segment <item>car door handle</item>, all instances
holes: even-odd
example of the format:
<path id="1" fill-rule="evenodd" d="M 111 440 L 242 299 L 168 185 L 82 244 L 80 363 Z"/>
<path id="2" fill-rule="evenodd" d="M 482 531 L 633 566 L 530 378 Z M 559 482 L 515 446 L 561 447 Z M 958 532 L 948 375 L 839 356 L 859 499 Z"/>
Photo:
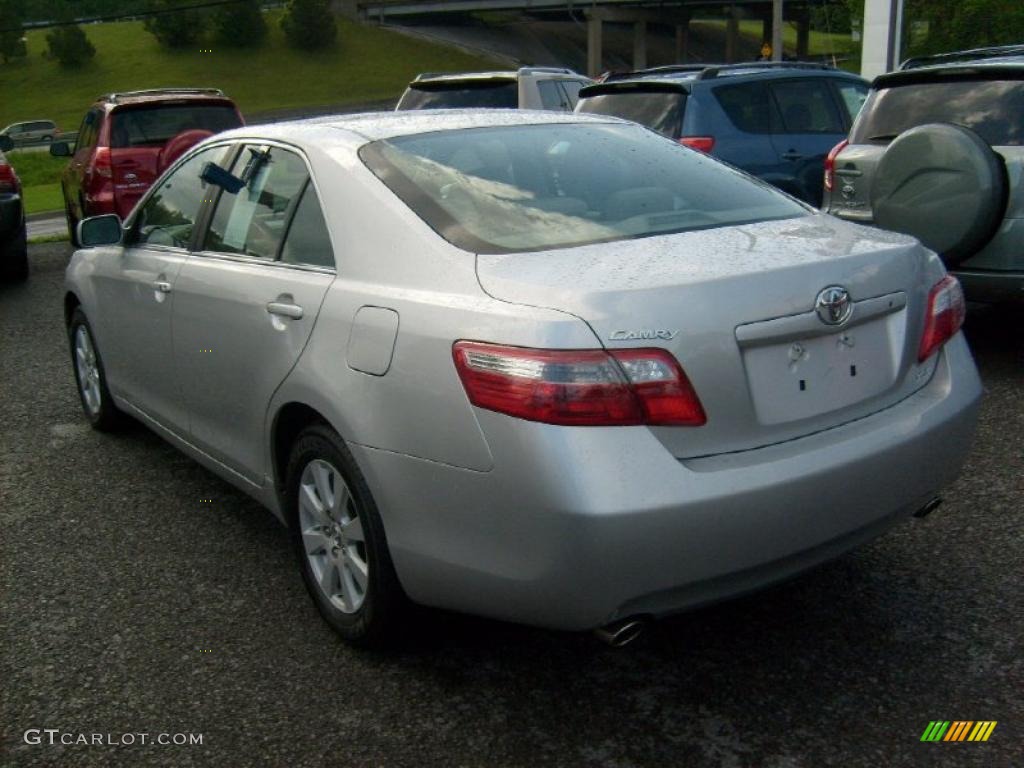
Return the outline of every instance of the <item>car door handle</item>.
<path id="1" fill-rule="evenodd" d="M 275 302 L 270 302 L 266 305 L 266 309 L 269 314 L 297 320 L 303 318 L 303 311 L 302 307 L 291 303 Z"/>
<path id="2" fill-rule="evenodd" d="M 154 288 L 157 292 L 166 294 L 172 292 L 172 287 L 171 283 L 165 280 L 158 280 L 153 283 Z"/>
<path id="3" fill-rule="evenodd" d="M 787 160 L 791 160 L 795 161 L 803 158 L 805 156 L 801 153 L 795 151 L 795 150 L 791 150 L 782 154 L 782 157 Z"/>

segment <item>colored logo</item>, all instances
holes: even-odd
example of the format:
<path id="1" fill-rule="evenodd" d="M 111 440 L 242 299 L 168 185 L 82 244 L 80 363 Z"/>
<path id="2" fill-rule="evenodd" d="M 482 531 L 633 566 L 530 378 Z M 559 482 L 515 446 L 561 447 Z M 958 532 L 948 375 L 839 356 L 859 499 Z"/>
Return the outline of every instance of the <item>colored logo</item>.
<path id="1" fill-rule="evenodd" d="M 998 721 L 930 721 L 920 739 L 923 742 L 936 742 L 940 741 L 955 742 L 977 742 L 988 741 Z"/>

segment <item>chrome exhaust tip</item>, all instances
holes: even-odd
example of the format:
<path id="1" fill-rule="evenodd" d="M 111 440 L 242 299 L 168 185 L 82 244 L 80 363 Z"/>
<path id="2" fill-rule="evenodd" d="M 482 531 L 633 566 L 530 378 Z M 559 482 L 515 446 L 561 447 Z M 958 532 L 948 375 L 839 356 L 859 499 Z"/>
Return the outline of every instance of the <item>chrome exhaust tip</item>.
<path id="1" fill-rule="evenodd" d="M 627 618 L 604 626 L 594 630 L 594 635 L 605 644 L 614 648 L 622 648 L 630 644 L 643 634 L 649 622 L 642 618 Z"/>
<path id="2" fill-rule="evenodd" d="M 935 497 L 929 501 L 914 513 L 914 517 L 919 518 L 923 518 L 927 516 L 937 509 L 942 503 L 942 499 L 939 497 Z"/>

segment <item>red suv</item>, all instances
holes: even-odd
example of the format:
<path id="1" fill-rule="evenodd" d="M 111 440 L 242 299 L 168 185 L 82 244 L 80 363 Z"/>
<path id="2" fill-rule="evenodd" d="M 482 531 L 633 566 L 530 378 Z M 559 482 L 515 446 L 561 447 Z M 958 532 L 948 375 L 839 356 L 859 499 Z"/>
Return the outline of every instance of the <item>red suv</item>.
<path id="1" fill-rule="evenodd" d="M 162 172 L 189 147 L 214 133 L 244 125 L 242 116 L 233 101 L 218 89 L 169 88 L 107 94 L 99 98 L 84 116 L 73 151 L 66 142 L 51 143 L 50 154 L 58 157 L 69 156 L 71 160 L 62 175 L 62 187 L 71 241 L 77 246 L 77 222 L 86 217 L 110 213 L 126 218 L 135 204 Z"/>

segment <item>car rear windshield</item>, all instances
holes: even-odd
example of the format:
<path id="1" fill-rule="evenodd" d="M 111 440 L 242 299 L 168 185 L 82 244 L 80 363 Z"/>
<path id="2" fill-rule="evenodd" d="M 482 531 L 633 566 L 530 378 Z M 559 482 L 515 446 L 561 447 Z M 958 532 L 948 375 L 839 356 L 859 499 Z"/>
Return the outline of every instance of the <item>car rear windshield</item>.
<path id="1" fill-rule="evenodd" d="M 678 91 L 625 90 L 596 95 L 582 99 L 578 107 L 578 112 L 615 116 L 641 124 L 669 138 L 678 138 L 681 132 L 681 126 L 686 97 L 685 93 Z"/>
<path id="2" fill-rule="evenodd" d="M 1024 80 L 972 80 L 915 83 L 881 89 L 872 94 L 853 129 L 851 141 L 855 143 L 887 142 L 904 131 L 923 124 L 938 122 L 956 123 L 975 131 L 992 146 L 1019 146 L 1024 144 Z"/>
<path id="3" fill-rule="evenodd" d="M 112 116 L 110 143 L 111 148 L 122 148 L 142 146 L 160 146 L 176 135 L 186 130 L 197 129 L 207 130 L 216 133 L 240 126 L 241 122 L 235 108 L 222 104 L 175 104 L 125 108 L 115 111 Z"/>
<path id="4" fill-rule="evenodd" d="M 455 246 L 477 253 L 503 253 L 549 249 L 803 216 L 807 210 L 767 185 L 695 151 L 683 147 L 635 124 L 561 124 L 495 127 L 435 132 L 378 141 L 362 146 L 360 156 L 368 168 L 435 231 Z"/>
<path id="5" fill-rule="evenodd" d="M 403 96 L 398 106 L 399 110 L 426 109 L 472 108 L 506 108 L 515 109 L 518 105 L 518 86 L 515 80 L 486 80 L 478 82 L 463 81 L 440 84 L 435 83 L 411 86 Z"/>

